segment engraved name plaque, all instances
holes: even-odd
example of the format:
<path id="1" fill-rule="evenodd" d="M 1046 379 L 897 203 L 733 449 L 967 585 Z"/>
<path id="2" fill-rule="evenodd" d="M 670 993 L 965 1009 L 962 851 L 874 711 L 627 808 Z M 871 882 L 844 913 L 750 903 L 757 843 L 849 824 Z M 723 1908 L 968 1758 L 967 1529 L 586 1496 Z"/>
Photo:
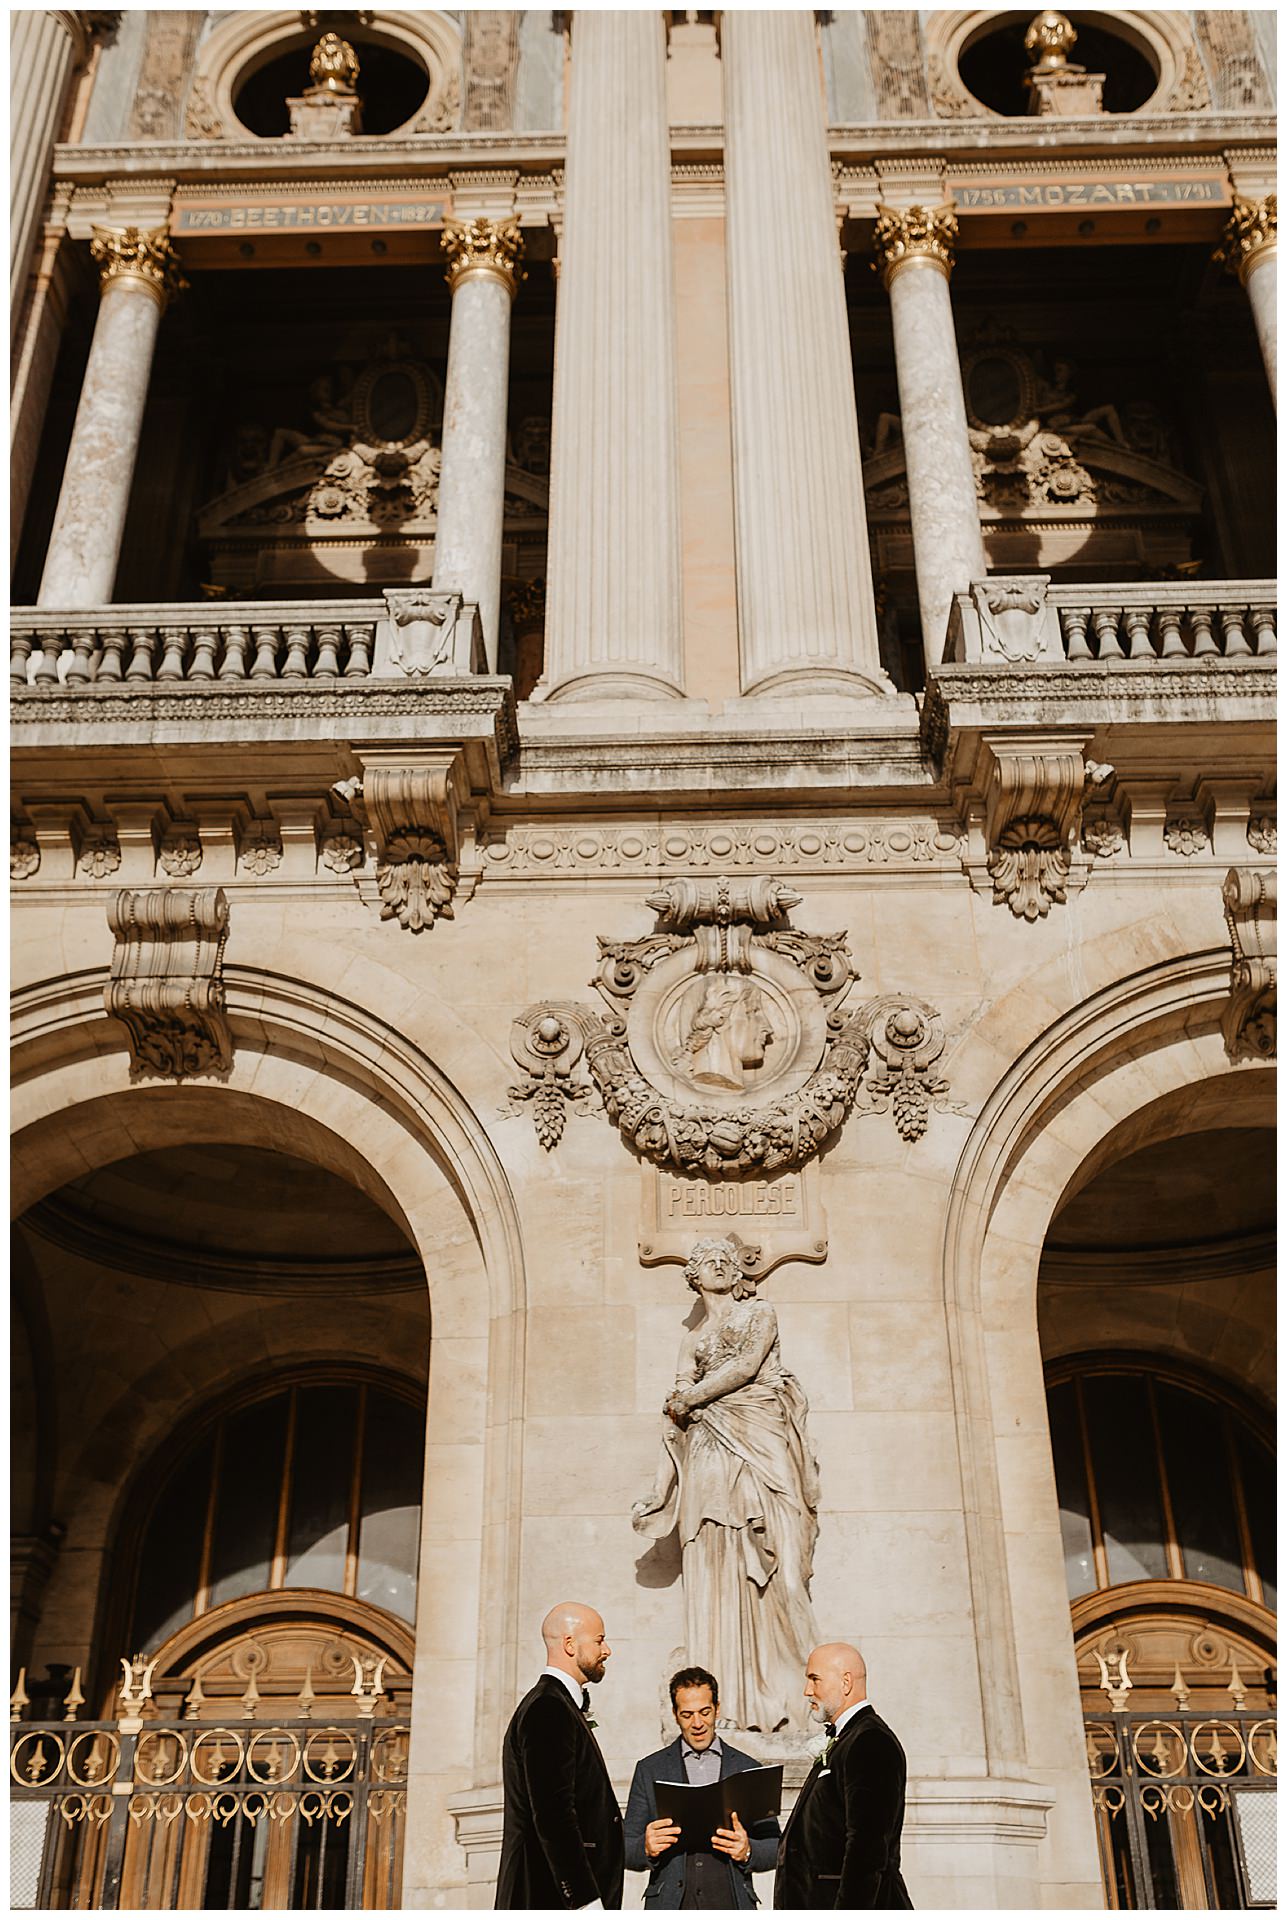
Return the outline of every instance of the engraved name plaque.
<path id="1" fill-rule="evenodd" d="M 714 1180 L 687 1177 L 649 1166 L 642 1168 L 640 1262 L 647 1266 L 669 1263 L 685 1264 L 695 1238 L 732 1232 L 747 1248 L 757 1249 L 753 1260 L 748 1256 L 749 1269 L 762 1275 L 788 1259 L 822 1262 L 827 1254 L 826 1224 L 817 1192 L 815 1168 L 803 1167 L 775 1177 Z"/>

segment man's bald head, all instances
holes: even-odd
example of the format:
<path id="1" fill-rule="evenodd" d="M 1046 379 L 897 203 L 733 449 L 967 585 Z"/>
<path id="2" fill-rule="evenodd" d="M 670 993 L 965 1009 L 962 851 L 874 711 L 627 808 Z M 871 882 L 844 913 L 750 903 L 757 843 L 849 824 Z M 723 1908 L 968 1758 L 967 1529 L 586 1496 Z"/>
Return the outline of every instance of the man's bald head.
<path id="1" fill-rule="evenodd" d="M 807 1665 L 804 1692 L 816 1717 L 833 1722 L 848 1708 L 866 1699 L 866 1667 L 861 1653 L 849 1643 L 833 1642 L 824 1644 L 812 1650 Z"/>
<path id="2" fill-rule="evenodd" d="M 567 1673 L 579 1682 L 597 1682 L 602 1680 L 610 1649 L 606 1644 L 604 1622 L 598 1612 L 584 1603 L 562 1602 L 550 1609 L 542 1623 L 541 1632 L 546 1652 L 547 1664 Z"/>

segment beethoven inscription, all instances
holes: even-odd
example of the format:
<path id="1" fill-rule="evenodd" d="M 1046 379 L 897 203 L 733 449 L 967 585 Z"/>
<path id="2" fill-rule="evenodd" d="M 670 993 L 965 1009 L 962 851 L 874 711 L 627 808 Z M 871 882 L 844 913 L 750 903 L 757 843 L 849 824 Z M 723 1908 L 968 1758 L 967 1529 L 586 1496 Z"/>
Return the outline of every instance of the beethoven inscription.
<path id="1" fill-rule="evenodd" d="M 284 200 L 205 206 L 190 203 L 177 205 L 171 225 L 175 235 L 216 234 L 236 231 L 335 230 L 354 228 L 434 227 L 442 224 L 446 204 L 441 200 L 338 200 L 301 202 Z"/>

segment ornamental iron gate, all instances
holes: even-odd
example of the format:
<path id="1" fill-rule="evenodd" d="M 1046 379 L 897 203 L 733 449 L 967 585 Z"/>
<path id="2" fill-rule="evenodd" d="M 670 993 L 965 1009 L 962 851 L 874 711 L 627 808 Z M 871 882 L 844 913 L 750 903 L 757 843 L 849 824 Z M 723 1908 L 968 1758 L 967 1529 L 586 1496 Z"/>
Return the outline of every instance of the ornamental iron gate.
<path id="1" fill-rule="evenodd" d="M 121 1699 L 125 1711 L 117 1721 L 78 1722 L 74 1705 L 62 1722 L 21 1721 L 22 1681 L 11 1705 L 11 1908 L 23 1909 L 188 1910 L 389 1910 L 399 1905 L 406 1808 L 408 1724 L 374 1718 L 377 1697 L 359 1701 L 359 1718 L 316 1724 L 309 1711 L 258 1721 L 254 1698 L 239 1725 L 143 1717 L 144 1701 Z"/>
<path id="2" fill-rule="evenodd" d="M 1264 1712 L 1189 1710 L 1182 1701 L 1174 1711 L 1086 1717 L 1086 1740 L 1106 1896 L 1110 1907 L 1121 1909 L 1222 1909 L 1276 1906 L 1276 1721 Z"/>

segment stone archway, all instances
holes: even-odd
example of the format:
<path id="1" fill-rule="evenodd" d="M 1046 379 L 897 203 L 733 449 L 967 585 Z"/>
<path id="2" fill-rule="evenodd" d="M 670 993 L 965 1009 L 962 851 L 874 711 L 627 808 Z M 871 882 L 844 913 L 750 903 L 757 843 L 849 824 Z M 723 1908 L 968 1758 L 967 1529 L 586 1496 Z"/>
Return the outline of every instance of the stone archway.
<path id="1" fill-rule="evenodd" d="M 1037 1274 L 1047 1226 L 1079 1168 L 1106 1135 L 1170 1091 L 1226 1077 L 1270 1090 L 1261 1068 L 1230 1070 L 1218 1024 L 1228 988 L 1227 949 L 1193 953 L 1118 978 L 1111 953 L 1088 946 L 1083 955 L 1087 975 L 1098 971 L 1106 984 L 1052 1022 L 995 1081 L 992 1036 L 1006 1021 L 1002 1002 L 967 1040 L 954 1063 L 954 1085 L 992 1083 L 957 1162 L 944 1239 L 944 1293 L 952 1355 L 970 1583 L 990 1776 L 1039 1779 L 1056 1792 L 1041 1878 L 1097 1903 L 1100 1885 L 1065 1589 L 1036 1316 Z M 1025 1005 L 1044 987 L 1040 974 L 1017 992 Z"/>
<path id="2" fill-rule="evenodd" d="M 183 1140 L 273 1145 L 331 1168 L 375 1199 L 402 1227 L 429 1274 L 434 1326 L 426 1454 L 425 1509 L 463 1517 L 447 1538 L 423 1535 L 417 1634 L 436 1675 L 432 1725 L 413 1722 L 406 1901 L 418 1905 L 459 1877 L 445 1804 L 449 1794 L 494 1775 L 504 1704 L 516 1691 L 519 1494 L 523 1409 L 522 1353 L 525 1292 L 518 1218 L 508 1180 L 479 1120 L 442 1068 L 379 1016 L 326 990 L 262 969 L 229 969 L 229 1016 L 235 1039 L 235 1062 L 226 1077 L 174 1085 L 132 1084 L 125 1047 L 102 1013 L 103 969 L 19 993 L 14 1010 L 12 1206 L 16 1216 L 71 1178 L 126 1156 Z M 443 1041 L 474 1079 L 492 1063 L 469 1058 L 470 1042 L 456 1034 Z"/>

